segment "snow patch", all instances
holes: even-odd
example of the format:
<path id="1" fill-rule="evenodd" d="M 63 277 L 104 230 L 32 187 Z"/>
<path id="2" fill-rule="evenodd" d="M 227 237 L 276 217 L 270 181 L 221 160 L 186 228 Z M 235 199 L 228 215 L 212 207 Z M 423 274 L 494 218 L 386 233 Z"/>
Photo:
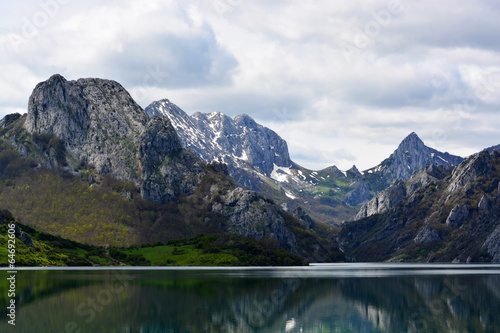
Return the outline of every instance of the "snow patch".
<path id="1" fill-rule="evenodd" d="M 286 320 L 285 327 L 285 332 L 289 332 L 293 330 L 296 326 L 296 323 L 295 318 L 293 318 L 291 319 L 287 321 Z"/>
<path id="2" fill-rule="evenodd" d="M 285 194 L 288 198 L 292 199 L 296 199 L 296 197 L 292 194 L 286 191 L 285 190 Z"/>
<path id="3" fill-rule="evenodd" d="M 344 175 L 347 179 L 347 172 L 346 171 L 342 171 L 341 169 L 341 171 Z"/>
<path id="4" fill-rule="evenodd" d="M 437 157 L 439 158 L 443 161 L 448 164 L 449 162 L 440 156 Z"/>
<path id="5" fill-rule="evenodd" d="M 273 170 L 271 173 L 270 177 L 275 180 L 279 182 L 288 182 L 288 176 L 292 176 L 292 172 L 291 172 L 290 168 L 282 167 L 277 166 L 274 162 L 273 165 Z"/>
<path id="6" fill-rule="evenodd" d="M 242 155 L 239 157 L 236 158 L 242 160 L 246 161 L 249 161 L 248 157 L 245 150 L 242 150 Z"/>

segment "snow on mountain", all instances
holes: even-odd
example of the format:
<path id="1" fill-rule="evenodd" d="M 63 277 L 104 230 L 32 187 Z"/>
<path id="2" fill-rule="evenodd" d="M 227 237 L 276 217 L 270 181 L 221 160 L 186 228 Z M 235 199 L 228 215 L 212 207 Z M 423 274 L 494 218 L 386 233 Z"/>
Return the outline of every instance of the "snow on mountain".
<path id="1" fill-rule="evenodd" d="M 219 112 L 214 112 L 207 114 L 198 112 L 190 116 L 166 98 L 151 104 L 145 109 L 149 116 L 164 116 L 169 118 L 172 124 L 176 129 L 182 145 L 196 154 L 206 162 L 219 161 L 227 164 L 230 174 L 240 177 L 239 181 L 244 183 L 250 181 L 238 171 L 244 169 L 256 176 L 260 174 L 278 181 L 287 181 L 282 172 L 291 173 L 284 171 L 293 164 L 290 159 L 286 141 L 273 131 L 257 123 L 249 116 L 245 114 L 232 118 Z M 282 168 L 278 172 L 276 168 Z"/>

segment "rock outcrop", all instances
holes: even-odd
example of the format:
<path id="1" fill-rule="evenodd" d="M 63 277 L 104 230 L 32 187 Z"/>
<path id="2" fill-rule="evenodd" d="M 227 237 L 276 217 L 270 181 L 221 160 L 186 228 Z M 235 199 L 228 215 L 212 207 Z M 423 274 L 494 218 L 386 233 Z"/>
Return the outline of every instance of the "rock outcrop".
<path id="1" fill-rule="evenodd" d="M 441 240 L 441 237 L 438 230 L 432 229 L 429 224 L 426 224 L 426 225 L 414 239 L 414 243 L 421 244 Z"/>
<path id="2" fill-rule="evenodd" d="M 294 235 L 286 228 L 284 219 L 277 206 L 265 200 L 252 191 L 243 189 L 238 187 L 222 196 L 222 202 L 213 204 L 212 209 L 213 213 L 225 216 L 229 219 L 227 231 L 234 233 L 259 239 L 265 236 L 278 239 L 281 246 L 292 253 L 296 253 L 297 245 Z"/>
<path id="3" fill-rule="evenodd" d="M 420 187 L 435 183 L 444 177 L 451 169 L 447 166 L 442 166 L 430 165 L 417 171 L 406 181 L 396 180 L 388 187 L 382 191 L 368 202 L 364 204 L 356 215 L 353 220 L 357 220 L 376 214 L 384 213 L 402 201 L 405 197 L 410 195 L 420 188 Z"/>
<path id="4" fill-rule="evenodd" d="M 455 168 L 452 174 L 452 181 L 447 188 L 449 192 L 456 192 L 465 188 L 471 184 L 475 180 L 479 177 L 483 176 L 485 177 L 489 175 L 491 171 L 491 160 L 490 153 L 485 150 L 479 153 L 472 156 L 464 163 Z"/>
<path id="5" fill-rule="evenodd" d="M 500 224 L 488 237 L 482 247 L 482 249 L 487 251 L 491 256 L 492 257 L 492 261 L 496 262 L 500 262 Z"/>
<path id="6" fill-rule="evenodd" d="M 353 184 L 354 189 L 346 195 L 345 202 L 353 206 L 360 204 L 369 199 L 372 197 L 370 190 L 367 184 L 363 181 L 360 181 Z"/>
<path id="7" fill-rule="evenodd" d="M 481 210 L 487 210 L 489 207 L 489 201 L 487 197 L 483 193 L 483 195 L 480 200 L 478 204 L 478 209 Z"/>
<path id="8" fill-rule="evenodd" d="M 446 225 L 450 226 L 454 228 L 460 227 L 464 221 L 468 218 L 469 214 L 469 210 L 466 205 L 456 205 L 450 212 L 446 220 Z"/>
<path id="9" fill-rule="evenodd" d="M 376 196 L 367 203 L 363 205 L 359 211 L 354 218 L 354 220 L 357 220 L 376 214 L 384 213 L 396 205 L 404 199 L 407 193 L 405 186 L 403 181 L 399 180 L 395 180 L 389 187 L 382 191 Z"/>

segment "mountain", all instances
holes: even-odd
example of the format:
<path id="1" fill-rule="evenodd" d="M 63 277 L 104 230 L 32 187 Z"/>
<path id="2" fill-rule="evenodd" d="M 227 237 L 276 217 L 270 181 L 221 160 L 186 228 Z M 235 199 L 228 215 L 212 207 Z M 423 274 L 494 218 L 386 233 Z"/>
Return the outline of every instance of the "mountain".
<path id="1" fill-rule="evenodd" d="M 237 182 L 249 188 L 257 188 L 252 182 L 261 181 L 257 175 L 271 177 L 282 168 L 290 168 L 293 164 L 289 156 L 287 143 L 273 131 L 257 123 L 247 115 L 239 115 L 233 119 L 219 112 L 214 112 L 209 114 L 197 113 L 190 116 L 166 98 L 148 105 L 145 110 L 149 116 L 163 116 L 168 118 L 176 129 L 183 147 L 193 152 L 206 162 L 216 161 L 226 163 L 230 173 Z M 240 170 L 247 170 L 246 174 Z"/>
<path id="2" fill-rule="evenodd" d="M 356 220 L 375 214 L 382 213 L 399 203 L 405 196 L 410 194 L 418 187 L 426 184 L 435 179 L 434 176 L 440 177 L 444 170 L 451 170 L 451 167 L 464 161 L 462 157 L 440 152 L 432 148 L 426 146 L 414 131 L 402 141 L 398 147 L 391 155 L 376 167 L 369 169 L 364 172 L 364 181 L 370 184 L 371 188 L 379 193 L 368 202 L 365 202 L 353 219 Z M 405 183 L 405 181 L 412 177 L 412 181 Z M 427 168 L 424 172 L 423 168 Z"/>
<path id="3" fill-rule="evenodd" d="M 140 187 L 143 198 L 159 203 L 171 201 L 177 196 L 193 194 L 196 186 L 207 173 L 202 162 L 192 153 L 182 148 L 175 131 L 166 118 L 149 118 L 139 105 L 135 103 L 127 91 L 117 82 L 100 79 L 80 79 L 76 81 L 66 81 L 61 75 L 54 75 L 48 81 L 37 84 L 29 100 L 27 117 L 23 127 L 29 134 L 42 135 L 52 135 L 60 140 L 72 163 L 92 166 L 98 174 L 112 176 L 121 180 L 129 181 Z"/>
<path id="4" fill-rule="evenodd" d="M 56 232 L 64 237 L 99 245 L 135 244 L 145 240 L 153 242 L 193 236 L 201 232 L 228 232 L 258 239 L 269 238 L 277 240 L 281 248 L 313 261 L 324 260 L 330 255 L 331 244 L 322 243 L 315 230 L 315 226 L 285 212 L 271 201 L 252 191 L 235 186 L 220 163 L 206 164 L 190 151 L 183 148 L 175 129 L 167 117 L 149 117 L 120 84 L 114 81 L 93 78 L 68 81 L 58 74 L 38 84 L 30 95 L 27 115 L 11 115 L 0 121 L 0 178 L 4 179 L 0 192 L 6 207 L 27 224 L 46 232 Z M 329 231 L 323 228 L 319 232 L 327 239 Z M 245 123 L 246 119 L 241 117 L 240 124 Z M 39 194 L 45 187 L 45 196 Z M 41 220 L 42 215 L 52 218 Z M 57 196 L 63 199 L 50 201 Z"/>
<path id="5" fill-rule="evenodd" d="M 407 181 L 396 181 L 384 191 L 383 197 L 378 196 L 378 202 L 397 199 L 397 204 L 387 205 L 382 211 L 355 221 L 345 223 L 337 238 L 342 248 L 350 259 L 356 261 L 407 261 L 430 262 L 434 261 L 451 262 L 472 262 L 489 261 L 500 262 L 500 153 L 485 150 L 470 157 L 455 167 L 443 166 L 430 166 L 416 173 Z"/>
<path id="6" fill-rule="evenodd" d="M 239 186 L 256 191 L 261 194 L 271 198 L 282 205 L 287 211 L 296 212 L 301 208 L 316 221 L 334 224 L 351 217 L 357 210 L 353 207 L 372 196 L 358 179 L 361 175 L 355 167 L 344 173 L 334 166 L 320 171 L 309 170 L 293 162 L 290 158 L 286 141 L 273 131 L 259 124 L 248 115 L 240 115 L 233 118 L 218 112 L 208 114 L 196 113 L 190 116 L 166 98 L 152 103 L 145 110 L 149 116 L 162 116 L 168 118 L 176 129 L 183 147 L 192 151 L 203 160 L 208 163 L 215 161 L 227 164 L 230 175 Z M 345 196 L 351 192 L 345 204 Z"/>
<path id="7" fill-rule="evenodd" d="M 500 151 L 500 145 L 497 145 L 487 148 L 487 151 L 491 152 L 496 151 Z"/>
<path id="8" fill-rule="evenodd" d="M 371 189 L 377 192 L 387 187 L 395 180 L 407 180 L 417 170 L 430 165 L 446 165 L 451 166 L 456 165 L 463 161 L 462 157 L 440 152 L 435 149 L 426 146 L 416 133 L 413 132 L 401 142 L 396 150 L 386 159 L 378 165 L 363 172 L 364 176 L 364 180 L 368 183 Z"/>
<path id="9" fill-rule="evenodd" d="M 227 164 L 230 175 L 238 185 L 253 190 L 274 200 L 290 211 L 295 212 L 300 208 L 317 221 L 333 224 L 338 224 L 355 216 L 361 204 L 365 204 L 377 193 L 385 189 L 395 180 L 406 180 L 417 170 L 430 165 L 455 165 L 461 162 L 463 158 L 438 151 L 425 145 L 416 134 L 412 133 L 402 141 L 394 153 L 380 164 L 361 173 L 355 166 L 344 172 L 333 166 L 317 171 L 306 169 L 293 162 L 290 158 L 286 142 L 273 131 L 257 123 L 247 115 L 239 115 L 233 119 L 216 111 L 210 114 L 196 113 L 190 116 L 169 100 L 165 99 L 151 103 L 145 110 L 149 116 L 161 116 L 169 118 L 178 134 L 183 147 L 192 151 L 206 162 L 218 161 Z"/>

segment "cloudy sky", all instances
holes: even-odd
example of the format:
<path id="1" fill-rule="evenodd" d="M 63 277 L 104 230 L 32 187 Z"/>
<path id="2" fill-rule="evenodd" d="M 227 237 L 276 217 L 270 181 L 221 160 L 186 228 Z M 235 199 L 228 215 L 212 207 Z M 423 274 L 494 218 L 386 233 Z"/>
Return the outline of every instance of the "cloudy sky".
<path id="1" fill-rule="evenodd" d="M 13 112 L 26 113 L 28 98 L 37 83 L 58 72 L 70 81 L 83 77 L 98 77 L 116 80 L 122 84 L 143 108 L 156 99 L 168 98 L 188 113 L 220 111 L 233 117 L 244 112 L 279 133 L 288 143 L 292 159 L 307 168 L 320 169 L 333 164 L 345 170 L 355 164 L 362 170 L 374 166 L 389 155 L 408 134 L 415 131 L 426 144 L 440 150 L 463 156 L 500 143 L 500 26 L 500 3 L 492 1 L 470 1 L 432 0 L 412 1 L 374 0 L 370 1 L 246 0 L 131 1 L 117 0 L 28 0 L 0 2 L 0 117 Z"/>

